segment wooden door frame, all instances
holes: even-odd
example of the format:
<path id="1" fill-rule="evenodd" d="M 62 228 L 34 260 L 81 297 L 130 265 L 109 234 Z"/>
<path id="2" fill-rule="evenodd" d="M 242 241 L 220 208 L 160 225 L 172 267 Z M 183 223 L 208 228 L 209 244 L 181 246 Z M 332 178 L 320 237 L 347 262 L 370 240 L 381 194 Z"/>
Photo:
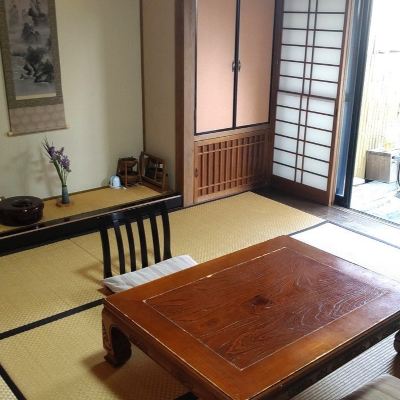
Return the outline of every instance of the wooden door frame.
<path id="1" fill-rule="evenodd" d="M 327 191 L 317 189 L 273 175 L 272 169 L 274 146 L 277 99 L 277 94 L 279 87 L 280 65 L 279 56 L 282 43 L 281 37 L 283 28 L 282 24 L 283 12 L 283 0 L 277 0 L 277 8 L 275 28 L 276 30 L 275 49 L 274 56 L 276 65 L 273 71 L 273 97 L 271 107 L 271 114 L 272 138 L 269 142 L 269 147 L 268 152 L 270 165 L 269 168 L 269 174 L 271 186 L 287 193 L 329 206 L 333 204 L 335 199 L 337 160 L 339 152 L 338 146 L 341 126 L 341 118 L 344 102 L 344 95 L 345 67 L 348 57 L 348 42 L 353 6 L 353 0 L 347 0 L 346 4 L 345 23 L 343 31 L 342 47 L 343 49 L 339 66 L 338 93 L 335 110 L 336 114 L 332 131 L 332 141 L 330 158 L 329 162 L 330 166 L 330 171 L 328 178 Z"/>
<path id="2" fill-rule="evenodd" d="M 360 31 L 359 36 L 349 38 L 357 44 L 353 45 L 349 44 L 349 51 L 354 53 L 347 56 L 353 57 L 353 61 L 350 59 L 349 71 L 350 79 L 354 79 L 350 91 L 350 98 L 348 101 L 348 107 L 351 107 L 351 113 L 347 113 L 347 126 L 344 120 L 342 130 L 347 130 L 342 133 L 347 136 L 348 144 L 347 150 L 343 151 L 338 157 L 338 169 L 340 164 L 346 157 L 347 163 L 344 176 L 339 174 L 338 179 L 343 179 L 344 191 L 343 195 L 336 193 L 335 200 L 335 204 L 346 208 L 350 208 L 351 197 L 352 193 L 352 185 L 354 174 L 360 117 L 363 94 L 365 74 L 367 59 L 367 53 L 369 42 L 369 34 L 372 16 L 373 0 L 360 0 L 359 20 L 358 25 L 350 27 L 353 32 L 356 27 Z M 353 13 L 352 20 L 357 17 L 357 11 L 354 9 Z M 353 0 L 353 8 L 357 7 L 358 2 Z M 349 81 L 345 84 L 349 87 Z"/>
<path id="3" fill-rule="evenodd" d="M 176 14 L 176 55 L 176 142 L 176 189 L 183 194 L 183 207 L 194 205 L 194 159 L 195 141 L 200 139 L 195 134 L 195 121 L 196 105 L 195 101 L 196 83 L 196 48 L 197 0 L 175 0 Z M 266 153 L 267 162 L 265 166 L 266 174 L 266 183 L 269 183 L 272 175 L 272 162 L 273 134 L 272 123 L 276 110 L 276 99 L 274 95 L 274 88 L 278 85 L 276 78 L 280 73 L 276 71 L 280 64 L 273 61 L 272 66 L 270 102 L 270 122 L 267 126 L 266 146 L 268 146 Z M 280 50 L 280 26 L 277 20 L 278 10 L 283 7 L 283 0 L 275 0 L 275 18 L 273 52 L 273 59 L 276 60 Z M 212 135 L 226 135 L 228 131 L 223 131 Z M 235 134 L 236 130 L 232 130 L 229 134 Z M 205 140 L 209 135 L 204 135 Z"/>
<path id="4" fill-rule="evenodd" d="M 267 183 L 271 185 L 272 179 L 273 156 L 274 148 L 274 140 L 276 116 L 277 94 L 279 88 L 280 66 L 280 56 L 282 40 L 282 31 L 283 21 L 279 16 L 283 15 L 283 4 L 284 0 L 275 0 L 275 16 L 273 41 L 273 57 L 271 81 L 269 124 L 270 129 L 267 138 L 266 147 L 267 145 L 266 154 L 267 158 L 266 175 Z"/>
<path id="5" fill-rule="evenodd" d="M 337 102 L 337 114 L 334 121 L 332 147 L 330 160 L 331 166 L 331 173 L 329 173 L 327 195 L 328 193 L 327 203 L 328 207 L 334 204 L 336 193 L 336 184 L 337 168 L 339 153 L 339 142 L 342 125 L 342 116 L 344 109 L 345 88 L 346 72 L 346 67 L 349 54 L 348 55 L 349 47 L 349 35 L 352 17 L 353 15 L 353 8 L 354 4 L 353 0 L 347 0 L 346 6 L 345 23 L 343 34 L 343 51 L 341 56 L 338 86 L 339 92 Z"/>
<path id="6" fill-rule="evenodd" d="M 195 86 L 196 64 L 196 0 L 175 0 L 176 16 L 175 26 L 176 26 L 176 95 L 176 146 L 176 187 L 179 192 L 183 194 L 183 203 L 184 207 L 194 204 L 194 132 L 195 110 Z"/>

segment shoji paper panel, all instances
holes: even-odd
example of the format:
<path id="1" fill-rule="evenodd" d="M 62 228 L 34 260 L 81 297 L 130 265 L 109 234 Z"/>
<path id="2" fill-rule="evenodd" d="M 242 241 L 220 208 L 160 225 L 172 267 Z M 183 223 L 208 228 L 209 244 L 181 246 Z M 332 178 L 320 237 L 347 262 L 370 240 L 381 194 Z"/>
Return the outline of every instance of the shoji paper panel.
<path id="1" fill-rule="evenodd" d="M 282 39 L 280 55 L 280 72 L 277 96 L 273 162 L 273 175 L 326 193 L 332 171 L 331 158 L 337 108 L 341 63 L 343 55 L 343 41 L 347 4 L 347 0 L 283 0 Z"/>

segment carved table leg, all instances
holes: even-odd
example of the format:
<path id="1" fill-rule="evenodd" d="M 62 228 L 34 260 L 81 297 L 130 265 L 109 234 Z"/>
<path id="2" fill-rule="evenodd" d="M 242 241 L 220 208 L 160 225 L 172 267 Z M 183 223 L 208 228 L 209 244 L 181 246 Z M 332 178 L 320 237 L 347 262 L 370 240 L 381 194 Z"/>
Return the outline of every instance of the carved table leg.
<path id="1" fill-rule="evenodd" d="M 106 361 L 115 366 L 121 366 L 130 358 L 131 354 L 131 345 L 129 340 L 124 334 L 124 333 L 115 326 L 106 310 L 103 310 L 102 315 L 103 342 L 103 346 L 107 353 L 105 357 Z"/>
<path id="2" fill-rule="evenodd" d="M 400 331 L 398 331 L 395 335 L 394 343 L 394 347 L 397 352 L 400 353 Z"/>

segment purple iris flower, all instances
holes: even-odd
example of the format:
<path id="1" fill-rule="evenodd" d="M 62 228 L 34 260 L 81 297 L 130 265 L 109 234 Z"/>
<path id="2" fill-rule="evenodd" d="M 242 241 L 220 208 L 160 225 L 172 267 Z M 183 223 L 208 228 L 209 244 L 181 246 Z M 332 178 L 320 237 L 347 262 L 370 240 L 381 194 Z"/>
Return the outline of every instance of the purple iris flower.
<path id="1" fill-rule="evenodd" d="M 57 150 L 55 153 L 54 159 L 60 163 L 61 163 L 61 162 L 63 155 L 60 150 Z"/>
<path id="2" fill-rule="evenodd" d="M 55 147 L 53 146 L 49 146 L 47 150 L 49 155 L 51 158 L 52 159 L 54 158 L 55 154 L 56 150 L 55 152 Z"/>
<path id="3" fill-rule="evenodd" d="M 60 148 L 61 149 L 56 150 L 54 146 L 49 144 L 47 137 L 42 143 L 45 150 L 50 160 L 50 163 L 53 163 L 55 167 L 61 181 L 64 186 L 66 183 L 67 175 L 71 172 L 70 165 L 70 161 L 67 155 L 64 154 L 64 147 Z"/>
<path id="4" fill-rule="evenodd" d="M 67 172 L 71 172 L 70 169 L 70 161 L 68 157 L 69 156 L 63 155 L 60 162 L 61 167 L 67 171 Z"/>

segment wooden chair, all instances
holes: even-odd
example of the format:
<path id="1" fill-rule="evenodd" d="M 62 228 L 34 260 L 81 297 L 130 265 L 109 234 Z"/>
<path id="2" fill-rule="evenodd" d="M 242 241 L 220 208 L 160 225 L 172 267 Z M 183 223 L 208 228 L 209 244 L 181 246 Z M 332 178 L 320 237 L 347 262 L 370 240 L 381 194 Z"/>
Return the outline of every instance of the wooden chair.
<path id="1" fill-rule="evenodd" d="M 104 268 L 104 285 L 114 292 L 125 290 L 130 287 L 136 286 L 154 279 L 154 275 L 158 276 L 167 275 L 197 264 L 189 255 L 172 257 L 171 250 L 171 240 L 169 218 L 167 208 L 164 200 L 147 205 L 124 210 L 98 217 L 103 254 Z M 112 276 L 112 261 L 109 234 L 114 233 L 117 246 L 119 265 L 119 276 Z M 133 224 L 137 225 L 141 262 L 141 268 L 136 264 L 136 245 L 132 228 Z M 161 255 L 160 236 L 156 219 L 157 215 L 161 215 L 162 224 L 163 248 Z M 149 266 L 149 246 L 151 240 L 155 265 Z M 126 250 L 130 253 L 130 273 L 127 272 L 125 256 Z M 149 218 L 150 228 L 147 233 L 152 238 L 146 237 L 144 222 Z M 127 250 L 124 245 L 123 234 L 121 230 L 121 225 L 125 226 L 126 233 Z"/>
<path id="2" fill-rule="evenodd" d="M 130 270 L 133 271 L 137 270 L 136 255 L 136 247 L 132 227 L 132 223 L 136 223 L 138 230 L 140 246 L 141 262 L 141 268 L 148 267 L 148 239 L 144 227 L 144 220 L 148 218 L 150 222 L 155 264 L 161 261 L 161 250 L 156 216 L 161 213 L 164 240 L 163 253 L 163 260 L 167 259 L 172 257 L 171 251 L 169 218 L 165 202 L 159 202 L 150 205 L 124 210 L 99 217 L 99 224 L 102 247 L 103 251 L 104 271 L 104 278 L 112 277 L 112 267 L 109 234 L 108 228 L 113 228 L 116 240 L 118 250 L 119 266 L 120 274 L 126 273 L 125 249 L 121 231 L 121 225 L 125 226 L 129 249 L 130 259 Z"/>

